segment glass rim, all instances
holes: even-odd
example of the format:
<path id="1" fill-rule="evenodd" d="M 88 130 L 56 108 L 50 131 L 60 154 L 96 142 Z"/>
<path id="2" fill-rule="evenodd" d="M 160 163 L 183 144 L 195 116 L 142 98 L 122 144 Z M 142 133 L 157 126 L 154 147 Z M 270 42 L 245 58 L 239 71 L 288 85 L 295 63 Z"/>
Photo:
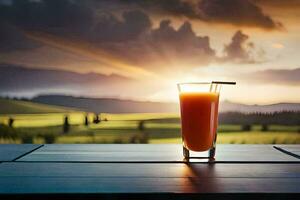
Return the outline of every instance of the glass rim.
<path id="1" fill-rule="evenodd" d="M 216 81 L 209 82 L 207 81 L 203 81 L 201 82 L 187 82 L 177 83 L 177 88 L 180 93 L 193 92 L 205 92 L 201 90 L 205 89 L 203 87 L 207 88 L 208 87 L 210 88 L 208 92 L 219 93 L 221 88 L 221 83 L 220 85 L 218 80 L 218 82 Z M 194 88 L 194 90 L 186 89 L 189 87 L 192 88 Z M 211 90 L 213 89 L 214 91 Z M 185 89 L 183 88 L 187 88 Z M 201 89 L 199 88 L 203 88 Z M 200 89 L 200 91 L 198 90 Z"/>
<path id="2" fill-rule="evenodd" d="M 190 85 L 195 85 L 200 84 L 198 85 L 203 84 L 212 84 L 212 82 L 183 82 L 181 83 L 177 83 L 177 86 L 183 85 L 187 85 L 192 84 Z"/>

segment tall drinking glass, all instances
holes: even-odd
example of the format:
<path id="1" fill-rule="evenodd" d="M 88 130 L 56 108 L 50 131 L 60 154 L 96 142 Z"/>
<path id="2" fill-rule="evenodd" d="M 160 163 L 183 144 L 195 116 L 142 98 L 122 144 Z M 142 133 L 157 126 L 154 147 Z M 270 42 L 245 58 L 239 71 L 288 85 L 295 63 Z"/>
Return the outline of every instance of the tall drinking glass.
<path id="1" fill-rule="evenodd" d="M 181 130 L 183 145 L 183 154 L 185 158 L 190 158 L 190 151 L 195 152 L 208 152 L 208 158 L 214 158 L 215 154 L 217 134 L 218 118 L 219 96 L 221 84 L 212 82 L 199 82 L 195 83 L 182 83 L 178 84 L 179 97 L 180 101 L 181 119 Z"/>

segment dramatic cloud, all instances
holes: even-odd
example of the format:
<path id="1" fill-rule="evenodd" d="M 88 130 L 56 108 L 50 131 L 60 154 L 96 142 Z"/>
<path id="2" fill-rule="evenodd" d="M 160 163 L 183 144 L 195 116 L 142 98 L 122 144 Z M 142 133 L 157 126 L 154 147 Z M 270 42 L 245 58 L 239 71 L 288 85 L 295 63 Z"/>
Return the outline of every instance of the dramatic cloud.
<path id="1" fill-rule="evenodd" d="M 41 2 L 31 1 L 16 1 L 10 6 L 1 6 L 6 8 L 7 12 L 3 15 L 2 19 L 18 27 L 27 33 L 36 32 L 51 34 L 67 40 L 72 40 L 77 43 L 82 41 L 92 47 L 103 50 L 126 61 L 130 64 L 136 65 L 153 70 L 164 68 L 171 68 L 176 65 L 185 67 L 206 65 L 215 58 L 215 52 L 210 46 L 208 36 L 198 36 L 192 29 L 192 25 L 188 22 L 183 23 L 178 29 L 174 28 L 169 20 L 162 20 L 159 27 L 154 30 L 149 15 L 142 11 L 138 10 L 123 11 L 120 16 L 107 12 L 98 12 L 74 1 L 53 1 L 46 0 Z M 39 42 L 44 41 L 40 38 Z M 9 32 L 10 28 L 5 30 Z"/>
<path id="2" fill-rule="evenodd" d="M 249 42 L 246 41 L 249 39 L 249 36 L 245 34 L 240 31 L 237 31 L 233 36 L 231 42 L 227 45 L 225 45 L 224 50 L 225 56 L 220 59 L 220 60 L 225 61 L 232 61 L 242 63 L 254 63 L 258 61 L 256 60 L 255 59 L 255 54 L 257 54 L 254 44 L 255 43 Z"/>
<path id="3" fill-rule="evenodd" d="M 184 64 L 185 67 L 206 65 L 215 58 L 215 52 L 210 46 L 209 41 L 209 37 L 206 36 L 202 37 L 195 34 L 190 23 L 188 22 L 183 23 L 177 30 L 171 26 L 171 21 L 167 20 L 162 20 L 158 28 L 149 30 L 148 32 L 145 32 L 134 40 L 129 40 L 125 42 L 116 44 L 116 43 L 110 44 L 108 50 L 113 49 L 114 52 L 125 59 L 128 59 L 138 65 L 149 67 L 149 69 L 161 68 L 168 68 Z M 110 34 L 114 35 L 114 31 Z"/>
<path id="4" fill-rule="evenodd" d="M 254 58 L 251 54 L 254 47 L 254 43 L 246 43 L 248 36 L 239 31 L 234 36 L 231 43 L 225 46 L 225 57 L 220 58 L 216 56 L 215 50 L 210 45 L 210 40 L 209 36 L 200 36 L 195 33 L 190 22 L 187 21 L 181 24 L 178 28 L 174 28 L 170 20 L 162 20 L 157 28 L 153 28 L 149 13 L 136 8 L 135 10 L 125 10 L 117 14 L 109 11 L 99 10 L 91 6 L 91 2 L 59 0 L 46 0 L 42 1 L 15 1 L 10 5 L 4 5 L 0 6 L 0 10 L 5 11 L 1 13 L 1 21 L 11 25 L 2 29 L 5 31 L 0 31 L 0 40 L 6 41 L 6 45 L 2 48 L 21 49 L 21 47 L 33 48 L 36 41 L 44 45 L 53 45 L 52 47 L 68 50 L 84 46 L 84 50 L 75 50 L 76 53 L 86 51 L 92 51 L 92 54 L 97 54 L 98 50 L 106 54 L 92 55 L 92 63 L 98 57 L 112 55 L 131 65 L 146 69 L 150 71 L 183 69 L 195 67 L 205 66 L 215 61 L 220 61 L 246 63 L 255 62 Z M 171 13 L 179 13 L 182 11 L 185 16 L 191 11 L 187 7 L 193 3 L 190 1 L 166 1 L 160 4 L 157 0 L 157 5 Z M 147 5 L 151 6 L 153 2 L 147 1 L 125 1 L 126 5 L 138 5 L 142 7 Z M 29 35 L 33 33 L 38 33 L 39 37 L 47 36 L 46 39 L 41 38 L 30 40 L 23 33 Z M 62 45 L 53 44 L 64 40 L 68 41 L 63 44 L 78 44 L 68 48 L 62 48 Z M 48 34 L 56 37 L 55 41 L 49 41 Z M 49 60 L 49 55 L 43 56 Z M 111 1 L 115 4 L 120 1 Z M 209 4 L 202 1 L 199 3 Z M 8 37 L 12 37 L 12 39 L 7 40 Z M 13 58 L 11 55 L 5 57 Z M 91 56 L 91 52 L 87 53 Z"/>
<path id="5" fill-rule="evenodd" d="M 235 25 L 241 26 L 245 26 L 258 27 L 266 29 L 281 29 L 283 25 L 279 22 L 274 21 L 271 17 L 263 13 L 262 9 L 253 2 L 249 0 L 202 0 L 199 4 L 199 8 L 202 18 L 205 20 L 213 22 L 228 23 Z"/>
<path id="6" fill-rule="evenodd" d="M 170 21 L 162 21 L 158 29 L 153 30 L 151 33 L 151 40 L 153 43 L 154 48 L 153 51 L 156 52 L 165 49 L 165 53 L 173 54 L 173 58 L 171 55 L 170 59 L 173 59 L 179 63 L 181 57 L 185 62 L 189 61 L 193 65 L 204 65 L 208 63 L 213 59 L 215 55 L 215 51 L 210 47 L 209 38 L 208 36 L 201 37 L 196 35 L 192 28 L 191 24 L 188 22 L 183 23 L 178 30 L 176 30 L 170 26 Z M 174 59 L 178 57 L 180 59 Z"/>
<path id="7" fill-rule="evenodd" d="M 249 0 L 181 0 L 146 0 L 142 1 L 138 0 L 129 0 L 125 1 L 120 1 L 138 5 L 144 9 L 153 12 L 157 12 L 163 15 L 184 16 L 193 19 L 204 21 L 210 23 L 222 23 L 231 24 L 237 26 L 241 26 L 254 27 L 266 29 L 280 29 L 284 27 L 281 23 L 274 20 L 268 15 L 264 13 L 262 9 L 253 1 Z"/>
<path id="8" fill-rule="evenodd" d="M 254 82 L 270 84 L 278 84 L 299 86 L 300 84 L 300 68 L 297 68 L 293 69 L 274 69 L 264 70 L 246 74 L 241 75 L 241 79 L 242 78 L 249 81 Z"/>

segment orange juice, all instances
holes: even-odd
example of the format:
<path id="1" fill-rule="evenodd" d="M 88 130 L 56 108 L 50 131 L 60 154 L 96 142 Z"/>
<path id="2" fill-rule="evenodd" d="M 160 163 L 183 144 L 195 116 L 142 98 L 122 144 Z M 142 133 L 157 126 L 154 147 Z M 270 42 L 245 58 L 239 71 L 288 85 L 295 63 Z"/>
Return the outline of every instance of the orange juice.
<path id="1" fill-rule="evenodd" d="M 181 92 L 179 98 L 180 96 L 181 120 L 181 128 L 184 146 L 188 149 L 194 151 L 206 151 L 213 147 L 213 143 L 215 139 L 216 135 L 218 120 L 218 114 L 219 94 L 211 92 Z"/>

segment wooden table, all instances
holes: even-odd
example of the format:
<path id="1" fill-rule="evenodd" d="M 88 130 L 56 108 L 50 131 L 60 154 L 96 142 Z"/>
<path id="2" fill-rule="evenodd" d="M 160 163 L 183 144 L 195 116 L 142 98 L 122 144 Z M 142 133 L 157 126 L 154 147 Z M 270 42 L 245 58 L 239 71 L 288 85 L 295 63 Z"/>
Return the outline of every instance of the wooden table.
<path id="1" fill-rule="evenodd" d="M 137 144 L 89 144 L 85 145 L 73 144 L 46 144 L 44 145 L 0 145 L 0 199 L 17 198 L 26 198 L 43 199 L 45 195 L 50 195 L 52 199 L 61 199 L 61 197 L 76 199 L 125 198 L 133 199 L 142 197 L 148 199 L 159 199 L 167 197 L 171 199 L 199 199 L 199 197 L 206 199 L 213 199 L 217 197 L 223 199 L 240 199 L 245 197 L 269 199 L 299 198 L 300 186 L 300 145 L 218 145 L 215 160 L 211 161 L 204 159 L 192 159 L 188 162 L 183 161 L 181 145 L 167 144 L 163 145 Z"/>

